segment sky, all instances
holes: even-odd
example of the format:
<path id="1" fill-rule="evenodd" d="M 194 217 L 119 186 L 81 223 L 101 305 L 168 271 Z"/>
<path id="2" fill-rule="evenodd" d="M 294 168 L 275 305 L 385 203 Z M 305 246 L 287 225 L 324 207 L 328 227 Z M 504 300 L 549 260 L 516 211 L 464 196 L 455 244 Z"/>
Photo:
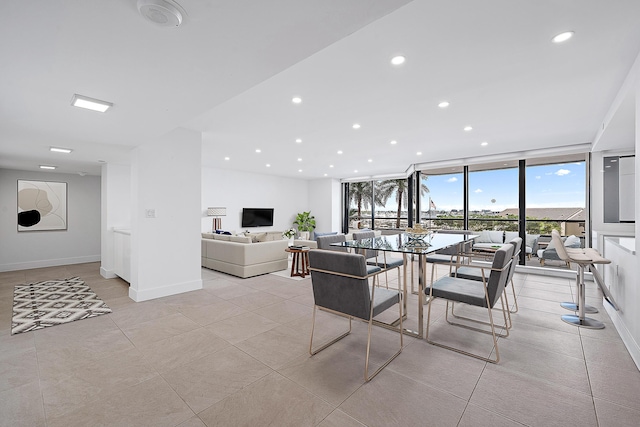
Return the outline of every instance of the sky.
<path id="1" fill-rule="evenodd" d="M 585 207 L 586 201 L 585 162 L 535 166 L 526 167 L 526 181 L 527 207 L 532 208 L 559 207 Z M 476 172 L 470 172 L 469 177 L 470 197 L 469 195 L 470 210 L 482 210 L 501 211 L 507 208 L 518 208 L 518 168 L 497 170 Z M 431 191 L 423 197 L 422 210 L 428 210 L 429 196 L 439 210 L 463 209 L 463 173 L 446 175 L 430 176 L 424 182 Z M 386 205 L 385 210 L 397 210 L 397 205 L 393 194 Z"/>

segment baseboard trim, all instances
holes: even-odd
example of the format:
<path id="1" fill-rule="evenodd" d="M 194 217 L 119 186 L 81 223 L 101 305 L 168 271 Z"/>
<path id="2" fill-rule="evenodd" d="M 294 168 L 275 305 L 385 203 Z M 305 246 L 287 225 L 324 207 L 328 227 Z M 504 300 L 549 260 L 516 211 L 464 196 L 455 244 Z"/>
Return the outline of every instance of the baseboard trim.
<path id="1" fill-rule="evenodd" d="M 100 269 L 100 274 L 103 278 L 108 279 L 110 279 L 118 277 L 116 273 L 112 270 L 105 269 L 105 268 L 101 266 Z"/>
<path id="2" fill-rule="evenodd" d="M 640 347 L 633 337 L 633 336 L 627 328 L 624 322 L 620 317 L 617 311 L 607 302 L 603 300 L 603 304 L 605 309 L 612 321 L 630 355 L 638 368 L 640 370 Z"/>
<path id="3" fill-rule="evenodd" d="M 140 302 L 191 291 L 202 289 L 203 285 L 202 280 L 200 279 L 194 281 L 186 282 L 155 288 L 140 291 L 131 286 L 129 289 L 129 297 L 135 301 Z"/>
<path id="4" fill-rule="evenodd" d="M 101 255 L 89 255 L 91 256 L 74 257 L 70 258 L 58 259 L 42 260 L 0 265 L 0 272 L 23 270 L 27 270 L 31 269 L 49 267 L 96 262 L 101 261 Z"/>

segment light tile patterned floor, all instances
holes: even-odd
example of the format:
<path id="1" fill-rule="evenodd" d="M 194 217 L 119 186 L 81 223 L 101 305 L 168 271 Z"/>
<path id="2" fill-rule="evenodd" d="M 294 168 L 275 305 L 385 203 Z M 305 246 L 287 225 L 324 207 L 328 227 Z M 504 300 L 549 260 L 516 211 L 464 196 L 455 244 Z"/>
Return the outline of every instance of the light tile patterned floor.
<path id="1" fill-rule="evenodd" d="M 499 340 L 502 361 L 495 366 L 407 337 L 403 353 L 367 385 L 363 380 L 365 324 L 355 322 L 353 334 L 312 358 L 307 354 L 313 299 L 310 279 L 294 280 L 269 274 L 245 280 L 203 269 L 204 290 L 141 303 L 129 300 L 127 284 L 119 279 L 104 280 L 97 263 L 0 273 L 0 426 L 263 426 L 554 426 L 636 426 L 640 424 L 640 375 L 604 310 L 592 316 L 606 323 L 604 331 L 583 330 L 563 323 L 559 317 L 566 312 L 557 303 L 572 298 L 573 280 L 516 274 L 520 311 L 514 315 L 511 336 Z M 13 286 L 22 282 L 79 276 L 114 310 L 112 314 L 18 335 L 10 336 Z M 447 326 L 443 319 L 444 304 L 435 301 L 431 332 L 448 340 L 482 348 L 488 338 Z M 381 360 L 393 351 L 398 335 L 375 327 L 373 361 Z M 321 340 L 344 328 L 345 320 L 321 312 L 318 333 Z M 602 307 L 594 284 L 587 283 L 589 303 Z M 414 295 L 409 299 L 409 317 L 415 321 L 417 302 Z M 392 287 L 397 284 L 396 274 L 389 274 Z"/>

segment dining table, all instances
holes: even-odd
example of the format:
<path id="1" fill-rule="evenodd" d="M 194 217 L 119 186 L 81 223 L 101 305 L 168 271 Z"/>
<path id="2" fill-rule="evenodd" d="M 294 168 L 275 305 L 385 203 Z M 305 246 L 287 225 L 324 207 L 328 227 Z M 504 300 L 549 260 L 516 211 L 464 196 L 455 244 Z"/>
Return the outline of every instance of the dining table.
<path id="1" fill-rule="evenodd" d="M 403 257 L 403 278 L 402 282 L 403 302 L 403 312 L 406 319 L 407 312 L 407 272 L 408 260 L 418 256 L 418 317 L 417 330 L 404 327 L 403 332 L 407 335 L 420 339 L 424 339 L 424 323 L 423 325 L 426 282 L 426 266 L 427 256 L 444 249 L 456 246 L 460 247 L 465 242 L 474 239 L 478 235 L 470 234 L 453 234 L 436 232 L 412 233 L 404 232 L 400 234 L 384 235 L 364 239 L 333 243 L 332 246 L 346 247 L 357 252 L 368 250 L 374 250 L 386 253 L 401 253 Z M 398 330 L 399 319 L 391 323 L 375 322 L 378 326 Z M 458 261 L 454 255 L 451 260 L 454 265 Z M 377 262 L 381 262 L 379 255 Z M 383 253 L 382 257 L 387 256 Z"/>

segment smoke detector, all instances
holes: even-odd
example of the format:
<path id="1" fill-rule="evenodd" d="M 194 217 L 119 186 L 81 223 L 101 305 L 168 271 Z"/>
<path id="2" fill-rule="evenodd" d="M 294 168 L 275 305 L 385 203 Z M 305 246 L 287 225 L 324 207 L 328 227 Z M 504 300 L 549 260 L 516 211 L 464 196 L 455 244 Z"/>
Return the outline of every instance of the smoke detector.
<path id="1" fill-rule="evenodd" d="M 186 14 L 183 8 L 175 2 L 171 0 L 137 0 L 137 7 L 140 14 L 146 19 L 156 25 L 166 27 L 177 27 L 181 25 Z"/>

